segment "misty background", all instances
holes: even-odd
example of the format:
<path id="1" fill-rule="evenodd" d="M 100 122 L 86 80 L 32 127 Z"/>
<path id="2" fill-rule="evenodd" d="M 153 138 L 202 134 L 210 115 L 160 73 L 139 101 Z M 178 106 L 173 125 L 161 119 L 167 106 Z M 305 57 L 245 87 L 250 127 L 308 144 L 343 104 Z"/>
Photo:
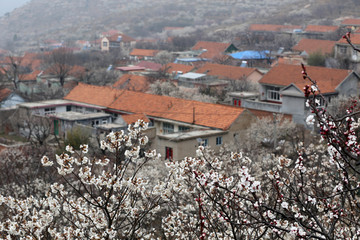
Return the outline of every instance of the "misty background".
<path id="1" fill-rule="evenodd" d="M 0 0 L 0 16 L 2 16 L 6 13 L 8 13 L 15 9 L 15 8 L 20 7 L 26 3 L 30 1 L 31 0 Z"/>

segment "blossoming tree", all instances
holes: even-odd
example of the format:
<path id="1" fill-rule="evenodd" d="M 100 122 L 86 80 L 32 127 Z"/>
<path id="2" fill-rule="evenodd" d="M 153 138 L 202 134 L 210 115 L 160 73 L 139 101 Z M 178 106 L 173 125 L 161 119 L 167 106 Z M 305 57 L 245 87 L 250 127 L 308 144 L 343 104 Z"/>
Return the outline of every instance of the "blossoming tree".
<path id="1" fill-rule="evenodd" d="M 73 147 L 68 146 L 65 153 L 56 156 L 55 162 L 45 155 L 41 160 L 44 166 L 55 168 L 60 176 L 59 180 L 51 185 L 51 189 L 41 198 L 32 196 L 25 198 L 18 198 L 7 196 L 0 196 L 0 203 L 6 209 L 2 212 L 8 217 L 0 225 L 0 230 L 3 238 L 19 237 L 23 239 L 128 239 L 142 238 L 151 233 L 152 220 L 151 216 L 158 210 L 162 201 L 159 193 L 153 185 L 149 185 L 145 177 L 138 177 L 138 172 L 146 163 L 159 157 L 155 151 L 141 151 L 148 141 L 147 136 L 142 136 L 141 132 L 148 127 L 146 123 L 139 121 L 133 126 L 129 126 L 127 135 L 123 131 L 109 134 L 101 143 L 101 148 L 108 150 L 108 155 L 100 159 L 95 159 L 87 156 L 89 146 L 85 145 L 80 146 L 81 151 L 75 151 Z"/>
<path id="2" fill-rule="evenodd" d="M 354 101 L 343 116 L 335 117 L 328 113 L 325 107 L 320 106 L 322 96 L 316 82 L 307 73 L 303 65 L 304 89 L 308 107 L 313 111 L 307 120 L 308 124 L 314 124 L 319 129 L 321 142 L 307 146 L 297 143 L 297 157 L 291 159 L 284 156 L 277 156 L 270 160 L 278 164 L 268 164 L 268 169 L 257 170 L 258 163 L 254 164 L 250 159 L 241 153 L 223 151 L 215 155 L 210 149 L 199 146 L 195 157 L 188 157 L 181 161 L 166 163 L 168 174 L 166 179 L 150 182 L 150 173 L 143 170 L 147 163 L 158 160 L 159 156 L 155 151 L 144 148 L 148 140 L 141 132 L 147 128 L 146 122 L 139 121 L 125 132 L 110 133 L 101 143 L 101 149 L 106 149 L 107 155 L 99 159 L 88 156 L 88 145 L 81 145 L 78 151 L 68 145 L 65 153 L 56 156 L 56 161 L 46 156 L 41 159 L 42 165 L 55 169 L 60 177 L 42 197 L 34 196 L 22 197 L 0 196 L 1 211 L 0 234 L 2 238 L 41 239 L 179 239 L 360 239 L 360 155 L 358 111 L 354 111 L 358 103 Z"/>

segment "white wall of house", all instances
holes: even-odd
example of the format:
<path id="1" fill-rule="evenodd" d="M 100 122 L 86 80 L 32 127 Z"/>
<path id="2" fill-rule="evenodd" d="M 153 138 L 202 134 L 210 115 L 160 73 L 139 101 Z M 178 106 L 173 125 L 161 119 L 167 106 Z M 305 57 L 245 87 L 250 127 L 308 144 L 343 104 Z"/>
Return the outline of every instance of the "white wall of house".
<path id="1" fill-rule="evenodd" d="M 14 107 L 18 104 L 25 102 L 25 100 L 20 96 L 16 94 L 14 94 L 12 93 L 8 98 L 1 102 L 0 103 L 0 108 L 9 108 Z"/>
<path id="2" fill-rule="evenodd" d="M 43 116 L 46 115 L 57 113 L 66 112 L 66 106 L 62 105 L 63 106 L 50 106 L 42 108 L 39 108 L 33 109 L 33 113 L 36 114 Z"/>

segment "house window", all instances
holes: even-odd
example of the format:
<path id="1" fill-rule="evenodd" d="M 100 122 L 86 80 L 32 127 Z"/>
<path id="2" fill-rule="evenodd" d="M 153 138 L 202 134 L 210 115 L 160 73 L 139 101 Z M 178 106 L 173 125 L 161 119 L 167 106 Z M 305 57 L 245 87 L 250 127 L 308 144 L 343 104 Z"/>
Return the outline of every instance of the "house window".
<path id="1" fill-rule="evenodd" d="M 54 114 L 55 114 L 56 110 L 56 108 L 54 107 L 52 108 L 46 108 L 44 109 L 45 115 Z"/>
<path id="2" fill-rule="evenodd" d="M 205 147 L 208 146 L 208 139 L 202 139 L 202 144 L 201 145 Z"/>
<path id="3" fill-rule="evenodd" d="M 278 87 L 268 87 L 267 92 L 267 99 L 269 100 L 276 101 L 280 101 L 280 88 Z"/>
<path id="4" fill-rule="evenodd" d="M 339 53 L 344 54 L 346 54 L 347 50 L 347 47 L 345 46 L 339 46 L 338 49 Z"/>
<path id="5" fill-rule="evenodd" d="M 150 126 L 154 126 L 154 120 L 152 119 L 150 119 L 149 126 L 150 128 Z"/>
<path id="6" fill-rule="evenodd" d="M 66 110 L 67 112 L 71 111 L 71 105 L 67 105 L 69 106 L 66 106 Z"/>
<path id="7" fill-rule="evenodd" d="M 107 124 L 107 119 L 102 119 L 102 124 Z"/>
<path id="8" fill-rule="evenodd" d="M 103 42 L 103 47 L 107 47 L 108 45 L 108 43 L 107 42 Z"/>
<path id="9" fill-rule="evenodd" d="M 120 43 L 118 42 L 110 42 L 110 47 L 120 47 Z"/>
<path id="10" fill-rule="evenodd" d="M 173 158 L 173 149 L 169 147 L 165 147 L 165 159 L 172 160 Z"/>
<path id="11" fill-rule="evenodd" d="M 216 145 L 222 145 L 222 137 L 220 136 L 216 138 Z"/>
<path id="12" fill-rule="evenodd" d="M 100 125 L 99 124 L 99 120 L 93 120 L 92 123 L 92 127 Z"/>
<path id="13" fill-rule="evenodd" d="M 183 126 L 179 126 L 179 132 L 184 132 L 189 130 L 191 128 Z"/>
<path id="14" fill-rule="evenodd" d="M 322 97 L 318 96 L 320 97 L 317 97 L 318 102 L 317 100 L 318 104 L 317 107 L 321 107 L 321 108 L 325 106 L 326 102 L 326 100 Z"/>
<path id="15" fill-rule="evenodd" d="M 81 113 L 83 112 L 83 108 L 79 106 L 74 106 L 74 107 L 73 111 Z"/>
<path id="16" fill-rule="evenodd" d="M 173 133 L 174 131 L 174 125 L 169 123 L 163 123 L 163 130 L 164 134 L 169 133 Z"/>
<path id="17" fill-rule="evenodd" d="M 352 53 L 352 60 L 357 61 L 358 61 L 359 56 L 357 51 L 353 50 Z"/>

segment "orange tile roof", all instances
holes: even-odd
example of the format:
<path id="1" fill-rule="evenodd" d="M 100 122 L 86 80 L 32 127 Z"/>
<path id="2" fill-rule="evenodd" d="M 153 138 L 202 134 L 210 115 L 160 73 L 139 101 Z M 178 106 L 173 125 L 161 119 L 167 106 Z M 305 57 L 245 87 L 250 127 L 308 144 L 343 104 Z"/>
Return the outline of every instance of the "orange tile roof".
<path id="1" fill-rule="evenodd" d="M 295 29 L 301 29 L 303 28 L 299 25 L 282 25 L 264 24 L 251 24 L 249 27 L 249 31 L 265 31 L 276 32 L 287 31 L 291 30 L 291 31 Z"/>
<path id="2" fill-rule="evenodd" d="M 351 42 L 356 45 L 360 45 L 360 34 L 351 34 L 350 37 Z M 349 45 L 348 44 L 346 40 L 347 39 L 341 38 L 340 40 L 335 43 L 338 44 L 345 44 Z"/>
<path id="3" fill-rule="evenodd" d="M 341 22 L 341 25 L 350 26 L 360 26 L 360 19 L 348 18 L 350 19 L 346 19 Z"/>
<path id="4" fill-rule="evenodd" d="M 254 68 L 248 68 L 235 66 L 225 65 L 220 64 L 206 63 L 206 64 L 197 70 L 196 73 L 204 73 L 208 75 L 221 77 L 224 78 L 232 80 L 237 80 L 241 79 L 246 78 L 250 75 L 255 71 L 258 69 Z"/>
<path id="5" fill-rule="evenodd" d="M 131 91 L 114 89 L 102 86 L 94 86 L 81 83 L 71 91 L 64 99 L 103 106 L 121 111 L 132 113 L 143 113 L 150 117 L 155 117 L 173 120 L 192 124 L 194 119 L 195 120 L 194 124 L 221 129 L 225 130 L 229 128 L 244 110 L 243 108 L 201 102 L 176 98 L 172 97 L 155 95 Z M 193 117 L 195 111 L 195 119 Z"/>
<path id="6" fill-rule="evenodd" d="M 109 107 L 114 109 L 118 109 L 129 112 L 133 112 L 144 113 L 150 116 L 179 121 L 189 123 L 193 123 L 193 116 L 195 110 L 195 124 L 227 130 L 243 111 L 243 109 L 235 107 L 200 102 L 170 97 L 147 94 L 137 92 L 125 91 L 117 100 L 112 103 Z"/>
<path id="7" fill-rule="evenodd" d="M 229 48 L 231 45 L 231 43 L 212 42 L 204 41 L 198 41 L 192 48 L 192 50 L 200 50 L 205 49 L 206 51 L 199 55 L 200 58 L 204 58 L 211 59 L 218 57 L 224 54 L 228 47 Z"/>
<path id="8" fill-rule="evenodd" d="M 2 88 L 4 89 L 0 89 L 0 102 L 6 99 L 12 92 L 9 88 Z"/>
<path id="9" fill-rule="evenodd" d="M 19 80 L 20 81 L 36 81 L 37 77 L 41 72 L 40 70 L 36 70 L 31 73 L 27 74 L 23 74 Z"/>
<path id="10" fill-rule="evenodd" d="M 122 89 L 135 91 L 139 91 L 143 92 L 147 91 L 149 87 L 149 83 L 147 77 L 138 75 L 130 74 L 125 74 L 119 78 L 118 81 L 113 84 L 113 87 L 118 89 Z"/>
<path id="11" fill-rule="evenodd" d="M 111 42 L 118 42 L 118 37 L 121 36 L 121 42 L 131 42 L 135 41 L 135 39 L 131 37 L 121 33 L 116 33 L 106 38 Z"/>
<path id="12" fill-rule="evenodd" d="M 111 104 L 122 92 L 116 89 L 110 88 L 112 87 L 102 86 L 103 87 L 98 86 L 94 86 L 81 83 L 79 83 L 68 95 L 64 97 L 64 99 L 76 101 L 95 105 L 100 106 L 107 106 Z"/>
<path id="13" fill-rule="evenodd" d="M 142 61 L 135 65 L 137 66 L 142 67 L 143 67 L 148 70 L 157 71 L 159 71 L 162 67 L 162 65 L 158 63 L 147 61 Z"/>
<path id="14" fill-rule="evenodd" d="M 143 49 L 133 49 L 130 54 L 130 56 L 149 56 L 154 57 L 159 51 L 159 50 Z"/>
<path id="15" fill-rule="evenodd" d="M 320 25 L 307 25 L 307 27 L 303 30 L 306 32 L 312 32 L 325 33 L 334 32 L 338 30 L 339 28 L 338 26 L 334 26 Z"/>
<path id="16" fill-rule="evenodd" d="M 293 83 L 301 90 L 305 87 L 303 86 L 310 84 L 308 80 L 304 80 L 302 76 L 302 70 L 301 66 L 281 64 L 273 67 L 259 82 L 260 84 L 281 86 L 285 87 Z M 350 73 L 350 70 L 338 69 L 326 68 L 322 67 L 306 66 L 307 71 L 309 75 L 312 79 L 316 80 L 320 90 L 323 93 L 331 93 L 336 92 L 335 89 Z"/>
<path id="17" fill-rule="evenodd" d="M 168 63 L 162 67 L 162 70 L 164 70 L 168 73 L 170 74 L 174 71 L 176 72 L 181 71 L 183 73 L 187 73 L 191 71 L 195 67 L 188 65 L 173 63 Z"/>
<path id="18" fill-rule="evenodd" d="M 128 124 L 132 124 L 136 122 L 136 121 L 140 119 L 145 121 L 146 122 L 150 122 L 150 120 L 146 117 L 147 116 L 143 114 L 139 114 L 135 113 L 136 114 L 131 114 L 121 115 L 121 116 L 126 123 Z"/>
<path id="19" fill-rule="evenodd" d="M 302 39 L 291 49 L 294 51 L 301 51 L 299 52 L 305 51 L 309 54 L 314 54 L 312 53 L 320 52 L 323 54 L 327 55 L 331 55 L 333 52 L 336 41 L 323 40 L 315 39 Z"/>

